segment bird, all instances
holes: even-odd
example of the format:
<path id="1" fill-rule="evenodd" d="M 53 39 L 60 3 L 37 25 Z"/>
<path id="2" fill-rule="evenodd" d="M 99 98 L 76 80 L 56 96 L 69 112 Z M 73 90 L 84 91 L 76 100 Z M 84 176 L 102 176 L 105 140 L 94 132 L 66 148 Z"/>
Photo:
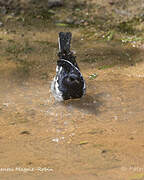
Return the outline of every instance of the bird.
<path id="1" fill-rule="evenodd" d="M 80 71 L 80 69 L 76 61 L 76 57 L 73 52 L 70 49 L 72 34 L 71 32 L 59 32 L 58 42 L 59 46 L 58 58 L 57 63 L 56 70 L 56 74 L 51 84 L 51 91 L 56 101 L 64 101 L 70 99 L 74 99 L 81 98 L 86 92 L 86 84 L 82 74 Z"/>

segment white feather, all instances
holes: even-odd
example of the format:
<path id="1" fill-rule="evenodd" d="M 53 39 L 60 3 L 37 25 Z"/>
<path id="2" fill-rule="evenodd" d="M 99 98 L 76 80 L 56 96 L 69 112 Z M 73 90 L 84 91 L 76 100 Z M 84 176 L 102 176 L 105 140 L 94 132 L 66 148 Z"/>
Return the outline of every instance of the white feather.
<path id="1" fill-rule="evenodd" d="M 56 70 L 57 73 L 53 80 L 51 84 L 51 91 L 57 101 L 63 101 L 62 93 L 63 92 L 59 91 L 59 84 L 57 82 L 59 73 L 62 71 L 62 67 L 58 67 L 57 65 Z"/>
<path id="2" fill-rule="evenodd" d="M 61 51 L 61 47 L 60 42 L 60 38 L 58 37 L 59 50 L 60 53 Z"/>

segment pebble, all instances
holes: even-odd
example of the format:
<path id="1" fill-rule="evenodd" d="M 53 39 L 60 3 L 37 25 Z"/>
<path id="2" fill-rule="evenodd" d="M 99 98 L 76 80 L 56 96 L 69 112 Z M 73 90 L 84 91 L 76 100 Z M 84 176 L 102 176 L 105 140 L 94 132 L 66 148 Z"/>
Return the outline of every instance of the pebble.
<path id="1" fill-rule="evenodd" d="M 0 20 L 0 27 L 2 27 L 4 25 Z"/>
<path id="2" fill-rule="evenodd" d="M 7 10 L 5 6 L 2 6 L 0 9 L 0 11 L 2 15 L 6 15 L 7 14 Z"/>
<path id="3" fill-rule="evenodd" d="M 55 138 L 51 140 L 54 142 L 58 142 L 57 143 L 59 142 L 59 138 Z"/>
<path id="4" fill-rule="evenodd" d="M 28 135 L 31 133 L 28 131 L 23 131 L 19 134 L 23 134 Z"/>
<path id="5" fill-rule="evenodd" d="M 8 107 L 9 105 L 9 103 L 3 103 L 3 107 L 4 106 Z"/>
<path id="6" fill-rule="evenodd" d="M 49 8 L 58 7 L 63 5 L 63 0 L 48 0 L 48 6 Z"/>
<path id="7" fill-rule="evenodd" d="M 70 24 L 74 24 L 75 21 L 74 20 L 72 17 L 70 17 L 66 19 L 66 23 Z"/>

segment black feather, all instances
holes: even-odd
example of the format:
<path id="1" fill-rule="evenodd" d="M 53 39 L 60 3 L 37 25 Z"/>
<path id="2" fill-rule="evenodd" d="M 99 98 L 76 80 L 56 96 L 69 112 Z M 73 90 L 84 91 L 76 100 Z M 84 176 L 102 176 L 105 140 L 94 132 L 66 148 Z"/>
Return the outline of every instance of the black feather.
<path id="1" fill-rule="evenodd" d="M 63 33 L 65 32 L 60 32 L 59 35 L 59 51 L 58 55 L 59 59 L 57 62 L 57 72 L 55 77 L 52 83 L 51 89 L 56 99 L 61 100 L 66 100 L 72 98 L 78 98 L 82 97 L 85 93 L 85 82 L 77 64 L 76 59 L 76 58 L 70 50 L 70 46 L 72 34 L 69 32 Z"/>

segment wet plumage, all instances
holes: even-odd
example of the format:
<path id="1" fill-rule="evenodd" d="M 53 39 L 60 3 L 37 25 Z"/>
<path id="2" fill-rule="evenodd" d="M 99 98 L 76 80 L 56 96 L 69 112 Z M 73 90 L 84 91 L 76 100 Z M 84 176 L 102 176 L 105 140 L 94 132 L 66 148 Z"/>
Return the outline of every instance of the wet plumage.
<path id="1" fill-rule="evenodd" d="M 77 64 L 76 60 L 76 56 L 74 56 L 73 52 L 70 51 L 71 36 L 72 36 L 70 32 L 65 32 L 67 33 L 61 32 L 60 31 L 58 40 L 59 42 L 59 51 L 58 55 L 59 59 L 57 62 L 56 73 L 56 75 L 53 80 L 51 86 L 51 90 L 56 100 L 61 101 L 69 99 L 81 98 L 85 93 L 86 88 L 84 79 Z"/>

